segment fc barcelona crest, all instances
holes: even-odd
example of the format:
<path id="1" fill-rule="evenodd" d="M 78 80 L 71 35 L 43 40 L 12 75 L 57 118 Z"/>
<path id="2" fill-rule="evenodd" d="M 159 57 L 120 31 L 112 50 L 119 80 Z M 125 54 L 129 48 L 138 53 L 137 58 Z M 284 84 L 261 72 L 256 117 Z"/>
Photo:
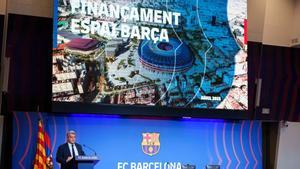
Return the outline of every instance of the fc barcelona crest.
<path id="1" fill-rule="evenodd" d="M 141 146 L 142 144 L 142 149 L 144 153 L 150 156 L 156 155 L 159 151 L 160 147 L 159 135 L 161 134 L 157 133 L 142 133 L 143 138 L 142 142 Z"/>

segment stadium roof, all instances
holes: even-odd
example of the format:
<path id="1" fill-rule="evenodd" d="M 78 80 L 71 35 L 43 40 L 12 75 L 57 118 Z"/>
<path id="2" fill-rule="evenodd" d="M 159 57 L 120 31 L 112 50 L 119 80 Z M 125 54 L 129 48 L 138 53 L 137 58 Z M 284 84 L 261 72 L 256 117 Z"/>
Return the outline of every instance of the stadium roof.
<path id="1" fill-rule="evenodd" d="M 66 45 L 69 49 L 73 49 L 85 51 L 93 50 L 97 47 L 100 42 L 96 40 L 92 39 L 74 38 L 76 39 L 73 39 L 68 43 Z"/>
<path id="2" fill-rule="evenodd" d="M 139 48 L 139 54 L 141 63 L 148 68 L 152 70 L 160 71 L 165 72 L 175 72 L 186 71 L 192 66 L 194 59 L 190 50 L 186 44 L 185 43 L 181 44 L 179 40 L 174 38 L 170 38 L 169 42 L 162 42 L 154 43 L 153 41 L 145 40 L 140 43 Z"/>

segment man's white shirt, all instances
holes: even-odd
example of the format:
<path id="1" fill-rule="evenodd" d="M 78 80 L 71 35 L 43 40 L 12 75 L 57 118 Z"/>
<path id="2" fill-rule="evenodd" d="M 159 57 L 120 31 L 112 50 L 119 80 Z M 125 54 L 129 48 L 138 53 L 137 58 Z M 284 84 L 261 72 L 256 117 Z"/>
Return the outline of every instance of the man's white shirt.
<path id="1" fill-rule="evenodd" d="M 72 144 L 70 143 L 68 143 L 69 150 L 71 154 L 72 157 L 75 157 L 73 155 L 72 148 Z M 78 151 L 75 144 L 74 145 L 73 143 L 74 147 L 75 156 L 78 156 L 78 154 L 79 156 Z"/>

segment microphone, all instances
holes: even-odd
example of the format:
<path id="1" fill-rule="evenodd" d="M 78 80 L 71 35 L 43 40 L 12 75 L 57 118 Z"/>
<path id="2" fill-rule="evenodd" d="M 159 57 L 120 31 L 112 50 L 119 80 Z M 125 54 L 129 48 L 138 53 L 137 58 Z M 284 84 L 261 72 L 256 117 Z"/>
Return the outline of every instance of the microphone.
<path id="1" fill-rule="evenodd" d="M 96 151 L 92 148 L 84 144 L 83 145 L 84 147 L 92 151 L 93 153 L 94 151 L 94 155 L 97 156 L 97 155 Z"/>

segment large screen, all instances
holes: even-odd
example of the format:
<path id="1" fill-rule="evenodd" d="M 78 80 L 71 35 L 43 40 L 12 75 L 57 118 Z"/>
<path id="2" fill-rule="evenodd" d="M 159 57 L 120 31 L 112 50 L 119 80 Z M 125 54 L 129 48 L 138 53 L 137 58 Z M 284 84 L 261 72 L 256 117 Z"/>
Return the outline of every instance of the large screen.
<path id="1" fill-rule="evenodd" d="M 181 108 L 218 109 L 233 110 L 248 110 L 247 45 L 247 0 L 99 0 L 55 0 L 54 5 L 53 67 L 52 86 L 52 99 L 56 102 L 67 102 L 124 105 L 136 105 L 157 106 Z"/>

